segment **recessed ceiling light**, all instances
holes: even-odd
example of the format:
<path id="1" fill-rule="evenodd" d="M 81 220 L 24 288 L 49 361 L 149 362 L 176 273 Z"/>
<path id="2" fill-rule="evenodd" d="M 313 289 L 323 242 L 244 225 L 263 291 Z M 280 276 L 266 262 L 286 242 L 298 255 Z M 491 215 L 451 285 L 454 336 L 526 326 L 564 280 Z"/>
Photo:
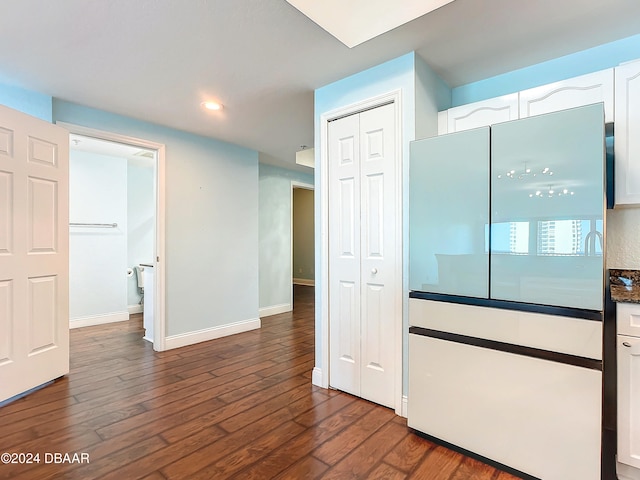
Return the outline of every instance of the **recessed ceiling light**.
<path id="1" fill-rule="evenodd" d="M 222 110 L 223 106 L 219 103 L 214 101 L 206 101 L 201 104 L 203 108 L 214 111 L 217 111 Z"/>

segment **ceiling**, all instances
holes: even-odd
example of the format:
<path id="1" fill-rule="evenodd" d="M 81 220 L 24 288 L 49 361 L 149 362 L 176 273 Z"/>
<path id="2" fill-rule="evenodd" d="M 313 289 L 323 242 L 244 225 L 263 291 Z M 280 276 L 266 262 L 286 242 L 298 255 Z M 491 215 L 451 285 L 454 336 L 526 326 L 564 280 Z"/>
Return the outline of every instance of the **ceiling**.
<path id="1" fill-rule="evenodd" d="M 70 149 L 73 151 L 86 152 L 113 157 L 126 158 L 130 164 L 140 167 L 149 168 L 154 168 L 155 164 L 155 151 L 116 142 L 103 140 L 76 134 L 70 134 Z"/>
<path id="2" fill-rule="evenodd" d="M 261 161 L 305 171 L 309 168 L 295 165 L 295 153 L 302 145 L 313 146 L 313 90 L 329 83 L 414 50 L 451 86 L 457 86 L 640 33 L 640 3 L 636 0 L 456 0 L 424 16 L 350 49 L 284 0 L 56 0 L 3 0 L 0 22 L 0 83 L 18 86 L 77 103 L 185 131 L 228 141 L 259 151 Z M 205 111 L 199 104 L 208 99 L 216 99 L 225 106 L 220 112 Z"/>

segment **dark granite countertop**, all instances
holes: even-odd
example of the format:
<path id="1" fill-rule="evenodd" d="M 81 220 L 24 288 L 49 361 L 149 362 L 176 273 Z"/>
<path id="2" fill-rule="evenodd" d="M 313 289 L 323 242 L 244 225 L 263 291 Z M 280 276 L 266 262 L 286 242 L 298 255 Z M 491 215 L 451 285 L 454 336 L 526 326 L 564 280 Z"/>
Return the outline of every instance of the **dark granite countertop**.
<path id="1" fill-rule="evenodd" d="M 613 269 L 609 270 L 610 278 L 610 287 L 611 297 L 614 302 L 640 303 L 640 270 L 630 270 Z"/>

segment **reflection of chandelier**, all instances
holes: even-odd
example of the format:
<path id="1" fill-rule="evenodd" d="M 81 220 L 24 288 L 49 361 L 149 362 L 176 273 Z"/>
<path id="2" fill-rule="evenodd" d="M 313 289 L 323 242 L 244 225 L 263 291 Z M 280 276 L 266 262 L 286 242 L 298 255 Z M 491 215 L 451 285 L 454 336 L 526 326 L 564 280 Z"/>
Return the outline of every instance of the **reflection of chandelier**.
<path id="1" fill-rule="evenodd" d="M 549 186 L 548 190 L 538 190 L 534 193 L 530 193 L 529 196 L 531 198 L 549 198 L 565 196 L 571 196 L 575 194 L 575 192 L 568 189 L 564 188 L 560 190 L 556 190 L 551 186 Z"/>
<path id="2" fill-rule="evenodd" d="M 553 174 L 549 167 L 545 167 L 539 171 L 532 171 L 530 167 L 529 169 L 526 162 L 524 162 L 524 169 L 520 172 L 513 169 L 507 172 L 504 175 L 505 176 L 511 179 L 515 179 L 522 180 L 528 177 L 535 177 L 539 175 L 545 175 L 552 176 Z M 500 179 L 504 177 L 503 174 L 498 174 L 497 178 Z"/>

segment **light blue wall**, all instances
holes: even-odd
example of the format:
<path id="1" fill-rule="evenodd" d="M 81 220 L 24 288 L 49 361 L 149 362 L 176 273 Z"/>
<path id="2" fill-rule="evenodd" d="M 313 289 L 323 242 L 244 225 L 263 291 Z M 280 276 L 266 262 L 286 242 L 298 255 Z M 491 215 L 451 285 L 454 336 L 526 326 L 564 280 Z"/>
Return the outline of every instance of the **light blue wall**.
<path id="1" fill-rule="evenodd" d="M 292 287 L 291 282 L 292 267 L 291 236 L 292 207 L 291 202 L 291 181 L 313 185 L 315 176 L 260 163 L 259 168 L 259 305 L 261 309 L 290 304 Z"/>
<path id="2" fill-rule="evenodd" d="M 535 87 L 616 66 L 621 63 L 640 58 L 640 35 L 635 35 L 630 37 L 548 61 L 465 85 L 453 88 L 452 93 L 452 106 L 457 106 Z"/>
<path id="3" fill-rule="evenodd" d="M 52 97 L 44 94 L 27 90 L 17 87 L 0 84 L 0 105 L 4 105 L 14 109 L 44 120 L 50 122 L 52 121 Z"/>
<path id="4" fill-rule="evenodd" d="M 55 99 L 53 103 L 53 120 L 66 122 L 148 140 L 166 145 L 166 308 L 167 332 L 169 336 L 202 330 L 258 318 L 258 273 L 255 267 L 258 263 L 258 153 L 249 149 Z"/>

